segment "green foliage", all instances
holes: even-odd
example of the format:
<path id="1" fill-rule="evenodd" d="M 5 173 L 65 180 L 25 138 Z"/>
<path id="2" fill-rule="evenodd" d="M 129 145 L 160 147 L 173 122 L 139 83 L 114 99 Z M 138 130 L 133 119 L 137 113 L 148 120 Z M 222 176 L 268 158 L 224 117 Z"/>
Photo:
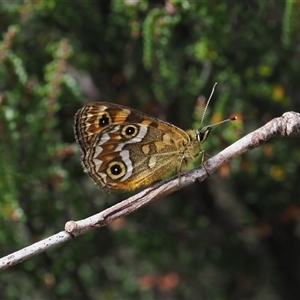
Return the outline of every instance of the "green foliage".
<path id="1" fill-rule="evenodd" d="M 45 1 L 0 1 L 0 25 L 2 36 L 0 43 L 0 255 L 4 256 L 63 229 L 66 221 L 84 218 L 126 198 L 126 194 L 107 194 L 97 189 L 82 170 L 79 159 L 80 155 L 73 136 L 73 114 L 88 101 L 111 101 L 133 107 L 167 120 L 183 128 L 195 128 L 224 119 L 230 115 L 238 115 L 238 121 L 215 128 L 203 147 L 209 155 L 213 155 L 237 139 L 288 110 L 299 111 L 298 91 L 299 73 L 299 9 L 295 1 L 278 2 L 256 1 L 247 2 L 183 1 L 154 2 L 150 1 L 68 1 L 49 0 Z M 106 227 L 91 232 L 57 248 L 52 249 L 3 272 L 0 281 L 0 296 L 4 299 L 28 298 L 45 299 L 202 299 L 264 299 L 269 298 L 296 299 L 300 293 L 299 262 L 300 179 L 299 168 L 300 154 L 297 139 L 277 139 L 238 158 L 202 183 L 196 183 Z M 205 102 L 215 82 L 219 82 L 203 124 L 201 120 Z"/>

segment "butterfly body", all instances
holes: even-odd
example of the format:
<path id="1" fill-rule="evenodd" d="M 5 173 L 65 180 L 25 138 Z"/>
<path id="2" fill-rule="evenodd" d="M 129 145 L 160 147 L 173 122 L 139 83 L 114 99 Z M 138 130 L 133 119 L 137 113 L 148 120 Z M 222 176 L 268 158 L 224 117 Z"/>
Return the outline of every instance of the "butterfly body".
<path id="1" fill-rule="evenodd" d="M 75 137 L 81 149 L 82 155 L 82 163 L 85 170 L 99 186 L 105 189 L 122 191 L 133 190 L 142 186 L 148 185 L 174 170 L 181 171 L 182 166 L 193 160 L 202 153 L 200 146 L 201 141 L 200 131 L 194 130 L 185 131 L 171 124 L 130 108 L 112 103 L 100 102 L 97 102 L 88 104 L 78 111 L 75 116 L 75 123 L 74 127 Z M 205 133 L 210 131 L 209 127 Z"/>

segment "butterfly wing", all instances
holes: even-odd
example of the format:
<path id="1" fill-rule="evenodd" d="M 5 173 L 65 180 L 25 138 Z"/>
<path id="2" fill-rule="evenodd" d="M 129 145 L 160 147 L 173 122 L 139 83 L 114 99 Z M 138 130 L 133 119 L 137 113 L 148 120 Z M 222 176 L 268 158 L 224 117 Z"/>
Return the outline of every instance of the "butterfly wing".
<path id="1" fill-rule="evenodd" d="M 187 148 L 191 143 L 189 135 L 181 129 L 173 125 L 145 114 L 139 111 L 112 103 L 100 102 L 91 103 L 79 110 L 75 116 L 75 123 L 74 127 L 75 137 L 82 151 L 82 162 L 86 171 L 93 179 L 97 184 L 104 188 L 119 190 L 131 190 L 145 185 L 150 184 L 176 168 L 180 167 L 182 162 L 185 157 L 185 152 Z"/>

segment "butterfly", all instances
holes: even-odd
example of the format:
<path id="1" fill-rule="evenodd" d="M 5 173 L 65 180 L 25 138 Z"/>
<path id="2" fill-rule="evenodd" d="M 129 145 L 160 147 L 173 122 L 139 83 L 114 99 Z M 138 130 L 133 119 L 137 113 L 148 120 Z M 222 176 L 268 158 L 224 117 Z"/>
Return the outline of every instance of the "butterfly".
<path id="1" fill-rule="evenodd" d="M 133 190 L 143 186 L 149 185 L 172 171 L 176 170 L 180 172 L 182 168 L 202 154 L 201 144 L 207 137 L 215 124 L 207 126 L 199 130 L 191 130 L 185 131 L 171 124 L 131 108 L 108 102 L 94 102 L 86 105 L 77 112 L 74 118 L 74 130 L 75 138 L 80 147 L 82 154 L 82 162 L 84 169 L 97 184 L 102 188 L 110 190 L 123 191 Z"/>

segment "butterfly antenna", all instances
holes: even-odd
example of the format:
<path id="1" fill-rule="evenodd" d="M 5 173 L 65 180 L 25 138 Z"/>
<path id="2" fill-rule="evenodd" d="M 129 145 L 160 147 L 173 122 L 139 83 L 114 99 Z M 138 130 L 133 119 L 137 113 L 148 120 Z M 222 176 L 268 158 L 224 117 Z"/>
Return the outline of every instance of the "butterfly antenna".
<path id="1" fill-rule="evenodd" d="M 200 125 L 202 125 L 202 123 L 203 123 L 206 112 L 211 99 L 214 93 L 217 83 L 217 81 L 213 86 L 211 93 L 205 106 L 202 116 Z"/>

